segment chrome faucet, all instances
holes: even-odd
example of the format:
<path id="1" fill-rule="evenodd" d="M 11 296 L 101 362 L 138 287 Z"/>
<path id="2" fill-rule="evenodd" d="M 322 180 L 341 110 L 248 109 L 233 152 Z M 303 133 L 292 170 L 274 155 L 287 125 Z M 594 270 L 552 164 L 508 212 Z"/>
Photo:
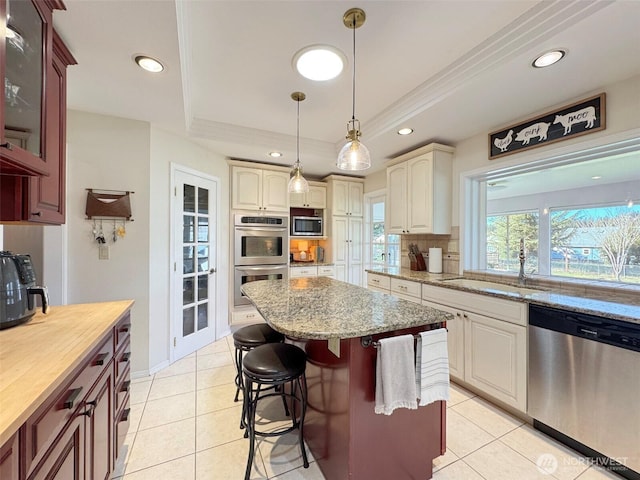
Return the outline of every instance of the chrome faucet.
<path id="1" fill-rule="evenodd" d="M 524 251 L 524 240 L 522 237 L 520 240 L 520 248 L 519 255 L 520 265 L 520 269 L 518 277 L 518 283 L 521 285 L 525 285 L 526 281 L 526 277 L 524 269 L 525 261 L 526 259 Z"/>

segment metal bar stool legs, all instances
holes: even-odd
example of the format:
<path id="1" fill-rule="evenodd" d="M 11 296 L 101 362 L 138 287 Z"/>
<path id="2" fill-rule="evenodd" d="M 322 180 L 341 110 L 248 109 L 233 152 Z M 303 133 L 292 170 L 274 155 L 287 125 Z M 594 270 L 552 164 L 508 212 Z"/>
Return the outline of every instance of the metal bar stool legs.
<path id="1" fill-rule="evenodd" d="M 249 452 L 244 480 L 249 480 L 255 456 L 255 446 L 256 436 L 270 437 L 282 435 L 292 431 L 298 429 L 299 442 L 304 468 L 308 468 L 309 464 L 304 443 L 304 425 L 307 403 L 307 387 L 305 374 L 306 366 L 306 354 L 298 347 L 288 344 L 269 344 L 256 348 L 245 355 L 243 363 L 244 405 L 244 423 L 246 427 L 245 437 L 249 438 Z M 266 398 L 280 395 L 286 405 L 289 400 L 294 407 L 297 402 L 299 409 L 299 416 L 296 415 L 296 407 L 291 410 L 291 426 L 271 432 L 257 431 L 256 426 L 256 413 L 258 402 Z"/>

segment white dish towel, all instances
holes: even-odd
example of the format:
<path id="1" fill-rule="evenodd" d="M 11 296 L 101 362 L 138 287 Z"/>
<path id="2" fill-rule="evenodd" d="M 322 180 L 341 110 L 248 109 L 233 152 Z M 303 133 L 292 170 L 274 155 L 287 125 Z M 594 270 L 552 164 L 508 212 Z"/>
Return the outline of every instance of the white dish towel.
<path id="1" fill-rule="evenodd" d="M 403 335 L 379 340 L 377 351 L 376 382 L 375 395 L 375 413 L 389 415 L 397 408 L 417 409 L 414 345 L 414 339 L 412 335 Z"/>
<path id="2" fill-rule="evenodd" d="M 418 339 L 416 349 L 416 390 L 418 394 L 419 402 L 419 406 L 424 406 L 439 400 L 449 401 L 449 368 L 447 344 L 447 332 L 446 328 L 441 328 L 433 330 L 421 332 Z"/>

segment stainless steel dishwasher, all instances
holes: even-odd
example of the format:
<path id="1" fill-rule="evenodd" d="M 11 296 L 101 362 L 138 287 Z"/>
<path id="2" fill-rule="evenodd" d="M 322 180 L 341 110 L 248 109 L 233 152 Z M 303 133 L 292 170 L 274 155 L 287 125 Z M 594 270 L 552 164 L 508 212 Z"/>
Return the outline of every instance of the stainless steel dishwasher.
<path id="1" fill-rule="evenodd" d="M 640 395 L 640 324 L 615 320 L 530 304 L 528 337 L 529 348 L 528 413 L 534 420 L 534 427 L 560 440 L 589 457 L 594 458 L 593 462 L 604 467 L 609 467 L 625 478 L 640 479 Z"/>

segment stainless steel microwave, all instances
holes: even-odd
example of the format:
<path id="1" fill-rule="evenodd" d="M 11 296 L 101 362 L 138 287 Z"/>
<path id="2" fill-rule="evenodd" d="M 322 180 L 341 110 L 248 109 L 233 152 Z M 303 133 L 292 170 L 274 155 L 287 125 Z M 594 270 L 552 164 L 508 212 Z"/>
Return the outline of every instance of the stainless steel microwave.
<path id="1" fill-rule="evenodd" d="M 292 216 L 290 220 L 290 236 L 323 237 L 323 222 L 322 217 L 300 216 Z"/>

